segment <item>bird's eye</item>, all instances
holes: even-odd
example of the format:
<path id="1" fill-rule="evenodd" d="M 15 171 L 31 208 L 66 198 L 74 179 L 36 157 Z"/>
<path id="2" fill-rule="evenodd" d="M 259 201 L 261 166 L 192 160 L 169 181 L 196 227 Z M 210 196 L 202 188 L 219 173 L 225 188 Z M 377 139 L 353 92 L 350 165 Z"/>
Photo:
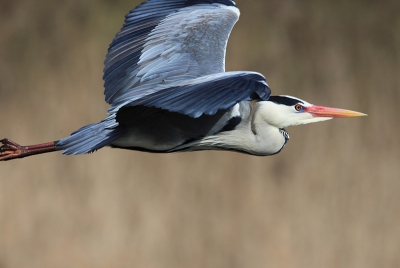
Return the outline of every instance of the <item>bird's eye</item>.
<path id="1" fill-rule="evenodd" d="M 295 108 L 296 111 L 299 111 L 303 109 L 303 106 L 299 104 L 296 104 L 294 108 Z"/>

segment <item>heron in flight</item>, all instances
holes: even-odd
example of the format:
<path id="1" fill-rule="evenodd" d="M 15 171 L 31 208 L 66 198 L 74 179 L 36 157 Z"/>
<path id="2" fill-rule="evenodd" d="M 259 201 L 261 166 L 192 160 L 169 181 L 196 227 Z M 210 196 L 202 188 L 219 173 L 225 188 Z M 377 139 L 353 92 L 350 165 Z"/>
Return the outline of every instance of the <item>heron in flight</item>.
<path id="1" fill-rule="evenodd" d="M 0 160 L 8 160 L 60 150 L 63 154 L 70 155 L 91 153 L 105 146 L 158 153 L 205 150 L 226 150 L 261 156 L 272 155 L 280 152 L 289 139 L 286 127 L 323 121 L 338 117 L 352 117 L 366 115 L 353 111 L 314 105 L 292 96 L 270 96 L 271 91 L 263 75 L 255 72 L 242 71 L 236 72 L 225 72 L 225 57 L 228 38 L 234 25 L 238 20 L 240 13 L 233 0 L 148 0 L 132 10 L 126 17 L 124 25 L 109 47 L 105 62 L 104 75 L 105 99 L 110 105 L 107 118 L 98 123 L 87 125 L 74 132 L 68 137 L 56 141 L 27 146 L 22 146 L 8 139 L 1 139 Z"/>

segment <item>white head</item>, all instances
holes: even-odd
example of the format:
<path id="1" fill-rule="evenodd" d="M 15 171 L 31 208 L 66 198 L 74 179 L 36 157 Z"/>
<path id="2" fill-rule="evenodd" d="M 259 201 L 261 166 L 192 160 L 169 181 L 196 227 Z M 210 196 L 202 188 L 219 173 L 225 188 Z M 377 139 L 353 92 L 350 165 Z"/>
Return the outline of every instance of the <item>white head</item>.
<path id="1" fill-rule="evenodd" d="M 295 97 L 282 95 L 280 96 L 271 96 L 268 101 L 261 101 L 257 103 L 258 112 L 267 123 L 278 128 L 285 128 L 285 127 L 324 121 L 340 117 L 346 117 L 367 116 L 364 114 L 348 110 L 314 105 Z"/>

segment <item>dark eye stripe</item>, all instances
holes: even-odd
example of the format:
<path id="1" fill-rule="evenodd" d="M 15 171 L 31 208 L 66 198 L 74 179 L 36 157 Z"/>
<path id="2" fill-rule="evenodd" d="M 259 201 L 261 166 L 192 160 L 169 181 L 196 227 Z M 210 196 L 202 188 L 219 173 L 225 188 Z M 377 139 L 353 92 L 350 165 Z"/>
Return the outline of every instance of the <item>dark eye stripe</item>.
<path id="1" fill-rule="evenodd" d="M 270 96 L 268 100 L 269 101 L 273 102 L 277 104 L 282 104 L 288 106 L 293 106 L 300 103 L 304 103 L 303 102 L 297 99 L 295 99 L 283 96 Z"/>

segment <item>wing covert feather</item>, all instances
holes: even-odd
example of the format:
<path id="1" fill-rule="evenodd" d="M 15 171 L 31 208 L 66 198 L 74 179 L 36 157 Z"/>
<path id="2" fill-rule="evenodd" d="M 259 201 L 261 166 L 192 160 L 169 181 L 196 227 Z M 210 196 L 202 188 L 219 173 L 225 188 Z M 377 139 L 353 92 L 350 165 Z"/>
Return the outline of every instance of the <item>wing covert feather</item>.
<path id="1" fill-rule="evenodd" d="M 215 114 L 219 110 L 226 110 L 232 107 L 236 104 L 242 101 L 248 101 L 256 99 L 267 100 L 271 92 L 266 82 L 264 77 L 260 74 L 252 72 L 228 72 L 219 74 L 207 76 L 195 79 L 189 84 L 162 89 L 146 96 L 126 104 L 122 107 L 137 106 L 144 106 L 160 108 L 166 110 L 183 114 L 196 118 L 204 114 L 211 115 Z"/>

